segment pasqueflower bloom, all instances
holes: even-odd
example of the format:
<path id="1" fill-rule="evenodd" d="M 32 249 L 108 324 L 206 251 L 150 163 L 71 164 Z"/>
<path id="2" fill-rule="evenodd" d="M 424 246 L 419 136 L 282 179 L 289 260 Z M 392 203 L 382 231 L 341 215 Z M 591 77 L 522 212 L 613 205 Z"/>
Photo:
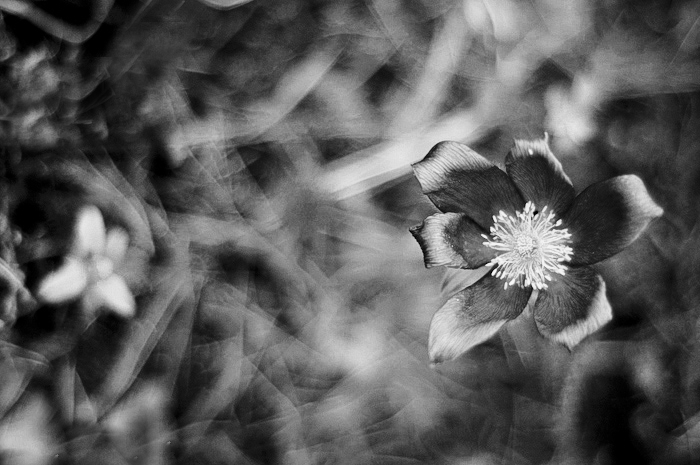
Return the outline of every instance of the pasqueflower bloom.
<path id="1" fill-rule="evenodd" d="M 650 197 L 641 179 L 634 175 L 623 175 L 591 185 L 577 196 L 570 180 L 551 151 L 546 138 L 533 141 L 517 141 L 505 159 L 505 172 L 465 145 L 454 142 L 442 142 L 436 145 L 423 160 L 412 166 L 424 192 L 441 212 L 428 217 L 411 231 L 423 250 L 426 267 L 444 266 L 468 269 L 490 267 L 490 271 L 475 283 L 453 296 L 435 313 L 430 325 L 429 350 L 431 361 L 440 362 L 454 358 L 494 335 L 502 325 L 520 315 L 526 306 L 534 289 L 538 293 L 531 312 L 541 335 L 572 348 L 584 338 L 612 319 L 604 279 L 590 266 L 618 253 L 640 236 L 651 220 L 664 212 Z"/>
<path id="2" fill-rule="evenodd" d="M 106 230 L 103 218 L 99 209 L 94 206 L 86 206 L 81 209 L 78 214 L 71 245 L 62 265 L 56 270 L 48 275 L 39 283 L 36 294 L 38 299 L 43 302 L 53 304 L 63 303 L 80 298 L 85 312 L 91 314 L 103 307 L 124 317 L 134 316 L 135 308 L 134 298 L 123 277 L 113 271 L 119 266 L 128 248 L 129 237 L 125 230 L 117 227 Z"/>

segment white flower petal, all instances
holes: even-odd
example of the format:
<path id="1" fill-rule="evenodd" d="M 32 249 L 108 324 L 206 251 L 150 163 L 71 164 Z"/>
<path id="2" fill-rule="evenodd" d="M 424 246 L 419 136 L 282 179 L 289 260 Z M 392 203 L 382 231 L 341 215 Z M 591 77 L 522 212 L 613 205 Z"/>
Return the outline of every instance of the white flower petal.
<path id="1" fill-rule="evenodd" d="M 28 391 L 16 404 L 9 413 L 5 414 L 0 423 L 0 451 L 2 449 L 3 463 L 16 464 L 29 464 L 40 465 L 54 463 L 57 452 L 61 450 L 56 438 L 58 433 L 55 429 L 55 413 L 46 397 L 39 394 Z"/>
<path id="2" fill-rule="evenodd" d="M 79 296 L 85 290 L 88 280 L 88 273 L 84 262 L 71 256 L 65 258 L 65 263 L 60 267 L 48 275 L 40 282 L 36 295 L 37 298 L 45 303 L 56 304 L 65 302 L 73 299 Z"/>
<path id="3" fill-rule="evenodd" d="M 105 226 L 102 214 L 98 208 L 92 205 L 82 207 L 78 214 L 75 227 L 73 241 L 71 248 L 71 253 L 77 256 L 82 257 L 92 254 L 99 254 L 103 252 L 105 247 Z"/>
<path id="4" fill-rule="evenodd" d="M 130 238 L 126 230 L 120 227 L 109 228 L 106 237 L 106 244 L 104 254 L 107 258 L 111 259 L 115 266 L 118 266 L 123 259 L 129 246 Z"/>
<path id="5" fill-rule="evenodd" d="M 127 318 L 132 317 L 135 313 L 136 304 L 132 293 L 123 278 L 116 273 L 104 280 L 97 282 L 90 290 L 90 299 L 95 301 L 89 303 L 91 310 L 95 310 L 99 307 L 103 306 L 123 317 Z"/>

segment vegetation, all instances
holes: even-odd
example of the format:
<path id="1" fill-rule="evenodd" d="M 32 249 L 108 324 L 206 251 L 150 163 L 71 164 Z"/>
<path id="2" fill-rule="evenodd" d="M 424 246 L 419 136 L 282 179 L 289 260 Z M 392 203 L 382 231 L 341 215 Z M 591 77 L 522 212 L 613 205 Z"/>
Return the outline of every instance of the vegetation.
<path id="1" fill-rule="evenodd" d="M 0 0 L 0 126 L 2 158 L 0 190 L 0 316 L 4 324 L 0 346 L 0 446 L 3 464 L 218 464 L 385 464 L 694 463 L 700 453 L 700 379 L 697 323 L 700 306 L 700 157 L 700 3 L 691 1 L 573 0 L 254 0 L 250 2 L 217 0 Z M 442 140 L 462 141 L 494 162 L 501 162 L 515 139 L 538 139 L 545 133 L 577 190 L 619 174 L 637 174 L 665 213 L 629 249 L 596 265 L 606 282 L 614 320 L 571 351 L 540 336 L 530 318 L 519 318 L 464 356 L 431 368 L 427 350 L 429 319 L 448 297 L 476 279 L 468 270 L 424 269 L 421 249 L 407 230 L 437 210 L 424 196 L 409 167 Z M 117 275 L 129 287 L 119 298 L 101 299 L 98 284 Z M 47 282 L 73 260 L 81 263 L 79 272 L 47 291 Z M 82 213 L 96 207 L 103 219 L 80 229 Z M 110 234 L 129 236 L 122 254 L 112 254 Z"/>

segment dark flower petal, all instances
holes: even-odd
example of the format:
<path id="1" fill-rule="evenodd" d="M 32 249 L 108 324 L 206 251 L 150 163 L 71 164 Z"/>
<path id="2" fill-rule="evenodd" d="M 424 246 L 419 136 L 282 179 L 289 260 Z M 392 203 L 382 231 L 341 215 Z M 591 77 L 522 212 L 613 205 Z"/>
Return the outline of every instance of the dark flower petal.
<path id="1" fill-rule="evenodd" d="M 642 233 L 651 220 L 661 215 L 663 211 L 650 197 L 641 179 L 634 175 L 624 175 L 591 185 L 576 198 L 571 208 L 563 217 L 563 222 L 571 234 L 573 252 L 571 265 L 584 265 L 596 263 L 617 253 L 630 244 Z"/>
<path id="2" fill-rule="evenodd" d="M 506 173 L 465 145 L 457 142 L 445 141 L 435 145 L 423 160 L 413 165 L 414 172 L 424 192 L 441 211 L 446 212 L 466 213 L 481 226 L 488 229 L 493 223 L 492 217 L 502 210 L 510 214 L 522 209 L 524 202 L 513 183 Z"/>
<path id="3" fill-rule="evenodd" d="M 474 269 L 484 265 L 497 255 L 495 251 L 482 243 L 486 240 L 480 235 L 486 232 L 464 214 L 454 213 L 438 213 L 426 218 L 421 225 L 411 228 L 410 231 L 418 242 L 423 252 L 426 267 L 445 266 Z"/>
<path id="4" fill-rule="evenodd" d="M 503 288 L 504 281 L 487 274 L 476 283 L 451 297 L 434 315 L 430 325 L 429 338 L 429 354 L 431 362 L 440 363 L 455 358 L 494 335 L 503 324 L 517 317 L 525 307 L 531 293 L 531 289 L 512 286 L 505 290 Z"/>
<path id="5" fill-rule="evenodd" d="M 556 213 L 559 219 L 569 208 L 575 197 L 575 192 L 570 180 L 563 170 L 560 162 L 555 158 L 548 145 L 547 139 L 532 140 L 516 140 L 513 147 L 506 157 L 506 168 L 507 172 L 525 199 L 533 202 L 539 211 L 545 206 Z"/>
<path id="6" fill-rule="evenodd" d="M 546 289 L 540 292 L 535 303 L 533 312 L 536 324 L 541 334 L 557 342 L 564 344 L 571 349 L 587 336 L 597 330 L 612 319 L 612 311 L 606 295 L 606 286 L 601 276 L 590 267 L 570 267 L 564 276 L 556 276 Z"/>

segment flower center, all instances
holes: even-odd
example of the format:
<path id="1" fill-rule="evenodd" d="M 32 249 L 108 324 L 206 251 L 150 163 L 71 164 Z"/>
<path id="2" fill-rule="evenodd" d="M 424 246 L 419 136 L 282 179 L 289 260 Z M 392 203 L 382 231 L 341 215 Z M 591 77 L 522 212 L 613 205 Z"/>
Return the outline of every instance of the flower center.
<path id="1" fill-rule="evenodd" d="M 555 214 L 547 211 L 548 206 L 537 212 L 533 202 L 527 202 L 523 211 L 517 213 L 513 217 L 500 210 L 498 216 L 493 217 L 494 224 L 490 229 L 490 236 L 482 235 L 486 240 L 483 244 L 502 253 L 490 261 L 487 266 L 495 266 L 491 274 L 505 281 L 504 289 L 515 284 L 521 287 L 531 286 L 539 291 L 548 287 L 546 281 L 552 281 L 551 272 L 565 275 L 566 267 L 563 263 L 570 261 L 573 251 L 569 245 L 571 236 L 566 228 L 560 228 L 561 219 L 554 221 Z"/>
<path id="2" fill-rule="evenodd" d="M 98 282 L 106 279 L 114 273 L 114 266 L 112 260 L 103 256 L 90 254 L 85 260 L 88 271 L 90 282 Z"/>

